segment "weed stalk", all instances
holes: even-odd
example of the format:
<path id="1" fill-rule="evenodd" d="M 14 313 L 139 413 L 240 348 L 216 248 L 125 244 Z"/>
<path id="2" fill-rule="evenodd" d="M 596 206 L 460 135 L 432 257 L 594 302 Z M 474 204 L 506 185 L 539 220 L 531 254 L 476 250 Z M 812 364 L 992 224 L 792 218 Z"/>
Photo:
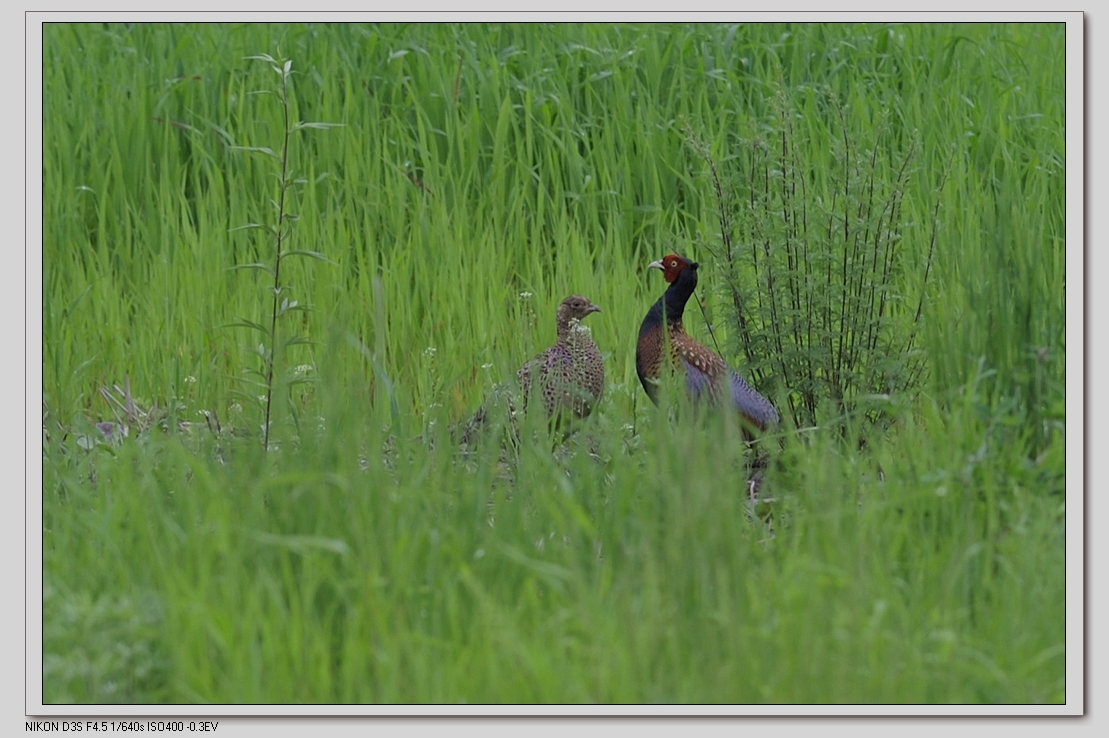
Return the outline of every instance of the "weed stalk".
<path id="1" fill-rule="evenodd" d="M 290 224 L 297 220 L 297 216 L 287 211 L 288 194 L 293 186 L 304 184 L 306 180 L 290 175 L 289 160 L 291 134 L 304 129 L 327 129 L 341 124 L 314 122 L 291 122 L 290 109 L 289 84 L 292 73 L 292 60 L 277 60 L 265 53 L 246 58 L 267 62 L 280 78 L 280 85 L 272 93 L 276 95 L 281 105 L 282 123 L 282 142 L 280 154 L 267 147 L 235 146 L 230 148 L 266 156 L 275 162 L 279 170 L 279 182 L 277 198 L 274 202 L 276 209 L 276 225 L 248 224 L 237 229 L 261 228 L 268 231 L 274 239 L 274 265 L 259 263 L 239 265 L 233 268 L 261 269 L 272 276 L 272 298 L 268 329 L 260 324 L 241 318 L 231 326 L 250 328 L 260 332 L 269 345 L 261 344 L 258 350 L 262 362 L 261 377 L 264 390 L 263 447 L 268 451 L 270 443 L 275 376 L 278 342 L 278 318 L 293 311 L 308 311 L 309 307 L 281 295 L 289 290 L 281 282 L 281 266 L 286 258 L 304 256 L 333 263 L 319 252 L 310 250 L 285 250 Z M 280 342 L 281 353 L 291 345 L 312 343 L 305 336 L 293 336 Z"/>

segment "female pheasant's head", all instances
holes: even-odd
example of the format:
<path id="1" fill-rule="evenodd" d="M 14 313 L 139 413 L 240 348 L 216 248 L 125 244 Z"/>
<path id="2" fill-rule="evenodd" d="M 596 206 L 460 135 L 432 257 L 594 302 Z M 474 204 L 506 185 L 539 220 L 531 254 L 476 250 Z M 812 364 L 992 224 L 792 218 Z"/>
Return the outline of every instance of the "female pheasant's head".
<path id="1" fill-rule="evenodd" d="M 662 271 L 664 278 L 667 283 L 673 284 L 684 270 L 689 269 L 696 270 L 699 265 L 697 262 L 692 262 L 676 254 L 671 253 L 660 260 L 651 262 L 647 268 L 656 268 Z"/>
<path id="2" fill-rule="evenodd" d="M 564 336 L 574 327 L 580 327 L 584 330 L 588 330 L 580 326 L 580 321 L 588 315 L 595 312 L 601 312 L 600 308 L 584 297 L 579 295 L 573 295 L 564 299 L 559 306 L 556 315 L 556 323 L 558 336 Z"/>
<path id="3" fill-rule="evenodd" d="M 558 308 L 557 315 L 559 322 L 564 322 L 574 319 L 580 320 L 594 312 L 601 312 L 601 309 L 585 297 L 578 295 L 573 295 L 564 299 Z"/>

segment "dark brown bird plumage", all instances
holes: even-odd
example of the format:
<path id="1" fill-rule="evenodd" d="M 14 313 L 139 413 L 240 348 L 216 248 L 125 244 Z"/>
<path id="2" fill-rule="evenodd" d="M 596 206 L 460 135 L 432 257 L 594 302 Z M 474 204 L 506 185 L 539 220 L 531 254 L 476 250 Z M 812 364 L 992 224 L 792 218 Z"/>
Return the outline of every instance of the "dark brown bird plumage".
<path id="1" fill-rule="evenodd" d="M 604 366 L 602 356 L 592 337 L 589 329 L 581 324 L 582 318 L 602 310 L 582 295 L 572 295 L 561 301 L 556 314 L 557 339 L 553 345 L 524 364 L 517 372 L 517 383 L 520 394 L 520 408 L 526 411 L 530 399 L 541 399 L 546 415 L 556 427 L 565 429 L 570 422 L 588 417 L 602 396 L 604 384 Z M 494 395 L 466 422 L 462 437 L 463 443 L 469 443 L 484 423 L 493 405 L 500 404 L 505 392 L 503 387 L 494 390 Z M 516 415 L 516 405 L 509 396 L 507 406 L 510 420 Z"/>
<path id="2" fill-rule="evenodd" d="M 662 373 L 667 364 L 684 375 L 687 394 L 695 400 L 706 399 L 714 403 L 729 401 L 753 427 L 763 429 L 779 420 L 778 414 L 770 402 L 727 365 L 721 357 L 686 333 L 682 322 L 685 306 L 697 285 L 698 264 L 671 253 L 659 261 L 652 262 L 648 267 L 660 269 L 669 286 L 663 295 L 652 306 L 642 322 L 636 348 L 636 368 L 640 381 L 651 400 L 657 404 Z"/>

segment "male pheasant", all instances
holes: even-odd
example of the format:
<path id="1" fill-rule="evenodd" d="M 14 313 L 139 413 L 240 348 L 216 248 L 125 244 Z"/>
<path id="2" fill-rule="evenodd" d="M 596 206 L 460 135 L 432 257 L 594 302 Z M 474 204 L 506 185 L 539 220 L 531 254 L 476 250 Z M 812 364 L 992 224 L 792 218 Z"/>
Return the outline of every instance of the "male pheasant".
<path id="1" fill-rule="evenodd" d="M 641 325 L 636 350 L 636 367 L 639 378 L 649 398 L 658 405 L 659 386 L 667 352 L 670 364 L 685 375 L 685 384 L 688 395 L 695 400 L 705 398 L 714 403 L 729 399 L 738 412 L 753 426 L 761 430 L 780 420 L 773 405 L 726 364 L 722 358 L 686 334 L 682 321 L 685 306 L 697 285 L 698 264 L 671 253 L 661 260 L 650 263 L 648 267 L 660 269 L 669 286 L 648 312 Z"/>
<path id="2" fill-rule="evenodd" d="M 524 364 L 517 372 L 517 384 L 520 391 L 521 409 L 526 411 L 529 399 L 534 395 L 540 396 L 547 416 L 555 427 L 564 428 L 574 419 L 585 419 L 602 397 L 604 382 L 604 368 L 602 356 L 587 327 L 581 326 L 581 320 L 592 313 L 602 310 L 583 296 L 573 295 L 564 299 L 559 305 L 556 316 L 557 339 L 553 345 Z M 504 393 L 502 388 L 497 388 L 494 397 L 487 400 L 466 423 L 462 438 L 463 443 L 468 443 L 485 421 L 493 405 Z M 510 419 L 516 414 L 514 404 L 509 397 L 508 408 Z"/>

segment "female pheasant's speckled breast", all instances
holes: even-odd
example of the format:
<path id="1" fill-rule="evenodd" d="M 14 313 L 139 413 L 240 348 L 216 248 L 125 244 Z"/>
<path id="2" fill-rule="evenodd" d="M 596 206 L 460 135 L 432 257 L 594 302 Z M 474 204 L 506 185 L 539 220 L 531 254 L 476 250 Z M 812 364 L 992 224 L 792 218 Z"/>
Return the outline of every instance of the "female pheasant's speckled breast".
<path id="1" fill-rule="evenodd" d="M 550 416 L 564 408 L 569 408 L 574 416 L 580 418 L 587 417 L 601 397 L 604 383 L 604 370 L 602 357 L 588 330 L 575 320 L 571 324 L 566 337 L 548 350 L 545 355 L 540 377 L 545 409 Z"/>

